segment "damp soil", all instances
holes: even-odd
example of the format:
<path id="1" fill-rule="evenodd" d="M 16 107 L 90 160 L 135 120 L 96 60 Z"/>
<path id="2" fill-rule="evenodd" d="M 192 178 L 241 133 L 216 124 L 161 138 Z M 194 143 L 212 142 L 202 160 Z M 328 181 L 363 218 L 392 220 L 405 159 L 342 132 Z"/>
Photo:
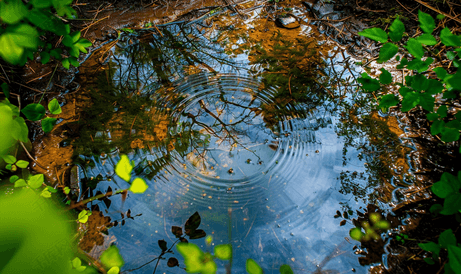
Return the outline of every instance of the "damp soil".
<path id="1" fill-rule="evenodd" d="M 115 116 L 106 114 L 100 109 L 107 109 L 107 98 L 89 90 L 110 77 L 111 68 L 107 66 L 113 56 L 112 50 L 123 28 L 141 33 L 137 36 L 124 35 L 123 45 L 129 47 L 157 32 L 157 36 L 167 35 L 162 26 L 175 25 L 180 21 L 185 23 L 200 19 L 211 11 L 224 6 L 221 1 L 180 2 L 93 1 L 76 5 L 80 20 L 70 20 L 72 26 L 95 44 L 89 57 L 83 57 L 81 67 L 67 71 L 61 68 L 49 79 L 55 64 L 41 65 L 37 62 L 30 62 L 22 69 L 5 66 L 6 72 L 21 95 L 23 105 L 37 100 L 46 89 L 45 101 L 56 98 L 62 103 L 63 113 L 57 116 L 59 125 L 49 134 L 42 134 L 39 124 L 29 123 L 32 139 L 32 152 L 38 163 L 31 168 L 46 175 L 47 181 L 62 188 L 71 184 L 73 166 L 91 164 L 92 160 L 78 155 L 99 155 L 99 162 L 106 162 L 105 155 L 115 146 L 124 151 L 164 146 L 163 156 L 178 149 L 179 137 L 169 138 L 167 133 L 169 112 L 153 112 L 143 116 L 134 109 L 146 109 L 147 102 L 141 99 L 126 105 L 117 98 L 112 98 L 112 107 L 125 109 L 128 116 Z M 356 156 L 365 159 L 373 176 L 363 179 L 360 170 L 341 173 L 340 193 L 362 201 L 364 207 L 352 213 L 349 206 L 338 206 L 337 226 L 369 219 L 369 213 L 377 212 L 391 224 L 390 234 L 374 241 L 351 244 L 344 249 L 354 250 L 357 255 L 354 259 L 362 266 L 369 266 L 367 271 L 375 273 L 436 273 L 439 269 L 424 263 L 417 242 L 431 241 L 444 230 L 459 225 L 447 217 L 440 217 L 435 222 L 428 209 L 435 201 L 428 188 L 445 171 L 453 171 L 459 160 L 458 145 L 441 143 L 431 135 L 424 114 L 416 111 L 408 114 L 392 111 L 385 116 L 374 113 L 364 116 L 359 104 L 339 114 L 344 127 L 338 129 L 345 137 L 346 147 L 360 151 Z M 317 35 L 327 37 L 357 61 L 369 61 L 377 56 L 380 47 L 358 36 L 358 32 L 369 26 L 386 27 L 396 14 L 401 14 L 410 37 L 417 32 L 417 8 L 434 15 L 431 10 L 417 1 L 343 1 L 309 1 L 278 4 L 287 7 L 292 5 L 305 14 Z M 88 231 L 80 241 L 80 248 L 95 258 L 117 238 L 107 232 L 110 228 L 124 225 L 132 219 L 121 213 L 121 219 L 105 216 L 113 201 L 104 197 L 105 210 L 99 205 L 92 205 L 93 212 L 86 227 Z M 70 199 L 76 208 L 78 196 L 88 197 L 113 190 L 96 186 L 99 182 L 109 178 L 98 178 L 96 174 L 83 178 L 86 187 L 93 185 L 94 193 L 82 187 Z M 255 38 L 268 32 L 288 29 L 273 26 L 280 11 L 276 5 L 268 5 L 268 17 L 257 25 Z M 109 146 L 97 142 L 95 132 L 105 135 L 95 123 L 103 123 L 108 126 L 120 125 L 119 132 L 112 130 L 111 134 L 120 138 Z M 185 75 L 204 71 L 213 72 L 213 66 L 206 62 L 193 60 Z M 233 17 L 264 3 L 242 2 L 233 6 Z M 247 30 L 236 22 L 227 32 L 228 38 L 239 39 Z M 167 89 L 175 79 L 161 74 L 163 67 L 158 67 L 156 71 L 159 82 Z M 261 122 L 269 124 L 278 114 L 258 106 L 259 110 L 272 114 L 261 115 Z M 269 138 L 268 152 L 275 152 L 284 141 Z M 189 119 L 209 119 L 219 114 L 207 112 L 209 117 L 202 116 L 191 108 Z M 140 121 L 155 124 L 154 132 L 147 132 L 137 125 Z M 400 232 L 416 240 L 399 243 L 393 236 Z M 370 136 L 366 144 L 355 144 L 358 132 Z M 223 16 L 214 23 L 232 26 L 232 17 Z M 295 77 L 281 81 L 288 89 L 297 85 Z M 226 167 L 219 172 L 232 179 L 236 170 Z M 129 93 L 128 99 L 135 97 L 140 89 L 138 82 Z M 227 49 L 237 56 L 246 49 L 237 47 Z M 304 70 L 315 65 L 317 60 L 310 63 L 298 64 Z M 158 157 L 153 165 L 161 165 L 169 157 Z M 248 156 L 246 160 L 257 165 L 259 160 Z M 443 3 L 436 3 L 439 10 L 447 10 Z M 315 273 L 332 273 L 318 267 Z M 338 100 L 346 97 L 340 93 L 332 98 Z M 322 89 L 321 84 L 315 88 L 329 94 L 328 89 Z M 451 26 L 458 26 L 457 21 L 446 22 Z M 263 48 L 270 48 L 272 43 L 268 40 Z M 150 52 L 148 58 L 162 55 Z M 330 50 L 331 44 L 325 44 L 325 51 Z M 275 57 L 267 54 L 268 62 Z M 272 71 L 272 75 L 279 75 L 280 71 Z M 132 139 L 133 129 L 138 137 Z M 310 155 L 318 153 L 314 148 Z M 197 158 L 198 154 L 187 156 Z M 458 15 L 457 10 L 449 11 Z M 179 44 L 175 49 L 182 50 Z M 357 183 L 369 180 L 366 184 Z"/>

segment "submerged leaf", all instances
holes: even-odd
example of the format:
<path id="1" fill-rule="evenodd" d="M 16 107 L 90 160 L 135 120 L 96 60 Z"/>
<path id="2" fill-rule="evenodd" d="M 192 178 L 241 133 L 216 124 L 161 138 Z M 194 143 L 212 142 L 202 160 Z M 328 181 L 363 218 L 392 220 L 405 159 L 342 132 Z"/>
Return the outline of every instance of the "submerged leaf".
<path id="1" fill-rule="evenodd" d="M 116 174 L 121 178 L 126 181 L 129 182 L 131 178 L 131 172 L 133 168 L 131 164 L 127 155 L 122 155 L 121 158 L 117 164 L 115 170 Z"/>
<path id="2" fill-rule="evenodd" d="M 246 271 L 250 274 L 262 274 L 263 272 L 261 267 L 252 259 L 247 259 L 246 264 Z"/>

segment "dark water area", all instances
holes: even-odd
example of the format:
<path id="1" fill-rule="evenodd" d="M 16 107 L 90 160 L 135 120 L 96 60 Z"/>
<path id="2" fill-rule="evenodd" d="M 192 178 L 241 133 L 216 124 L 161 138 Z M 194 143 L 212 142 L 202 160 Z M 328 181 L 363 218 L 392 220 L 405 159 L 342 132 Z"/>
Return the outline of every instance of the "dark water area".
<path id="1" fill-rule="evenodd" d="M 389 203 L 400 201 L 394 189 L 406 187 L 412 180 L 406 177 L 414 170 L 408 155 L 414 150 L 411 141 L 398 139 L 402 131 L 396 118 L 372 111 L 367 106 L 373 98 L 357 90 L 354 80 L 361 72 L 347 52 L 306 23 L 298 11 L 304 6 L 295 6 L 291 11 L 301 22 L 300 26 L 290 29 L 266 19 L 268 12 L 264 7 L 255 8 L 250 18 L 243 19 L 220 10 L 194 21 L 161 25 L 154 29 L 121 32 L 119 39 L 107 44 L 106 58 L 96 62 L 97 56 L 90 57 L 82 66 L 79 77 L 88 104 L 81 116 L 79 137 L 71 140 L 80 179 L 80 200 L 110 191 L 128 188 L 129 184 L 115 175 L 114 168 L 123 153 L 135 164 L 134 175 L 144 179 L 150 187 L 144 194 L 113 195 L 87 204 L 94 214 L 80 243 L 81 248 L 95 257 L 110 244 L 116 244 L 125 261 L 122 273 L 152 273 L 156 262 L 143 266 L 161 253 L 157 241 L 164 239 L 170 247 L 176 240 L 171 226 L 181 226 L 197 211 L 201 218 L 200 229 L 213 238 L 212 246 L 208 248 L 204 238 L 188 240 L 211 252 L 213 245 L 231 243 L 233 248 L 232 273 L 245 273 L 245 260 L 251 258 L 257 261 L 266 273 L 279 273 L 280 264 L 289 264 L 296 273 L 367 273 L 373 265 L 381 262 L 386 244 L 382 238 L 360 250 L 359 243 L 349 237 L 349 230 L 355 226 L 353 219 L 366 220 L 369 212 L 377 212 L 397 228 L 400 220 L 391 213 Z M 182 269 L 168 267 L 165 261 L 160 261 L 156 273 L 185 273 Z M 218 273 L 224 273 L 226 262 L 219 262 Z M 177 258 L 183 267 L 181 255 L 170 255 Z"/>

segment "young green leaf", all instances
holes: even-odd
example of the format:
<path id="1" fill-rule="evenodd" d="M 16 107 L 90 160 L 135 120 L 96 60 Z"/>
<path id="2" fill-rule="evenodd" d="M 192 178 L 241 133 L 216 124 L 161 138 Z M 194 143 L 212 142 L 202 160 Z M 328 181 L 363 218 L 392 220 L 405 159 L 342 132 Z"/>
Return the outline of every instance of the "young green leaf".
<path id="1" fill-rule="evenodd" d="M 437 42 L 435 38 L 431 35 L 431 34 L 425 33 L 416 38 L 417 41 L 422 44 L 432 46 L 437 44 Z"/>
<path id="2" fill-rule="evenodd" d="M 11 176 L 9 179 L 10 183 L 15 183 L 19 178 L 19 176 L 15 175 Z"/>
<path id="3" fill-rule="evenodd" d="M 18 25 L 16 24 L 6 28 L 7 31 L 0 35 L 0 56 L 6 61 L 10 63 L 15 65 L 19 65 L 26 62 L 26 55 L 29 54 L 28 49 L 36 50 L 38 45 L 39 40 L 39 36 L 37 30 L 28 24 L 22 24 Z"/>
<path id="4" fill-rule="evenodd" d="M 422 93 L 421 95 L 420 93 L 420 101 L 419 103 L 423 108 L 424 109 L 430 112 L 432 112 L 434 107 L 435 98 L 430 94 L 426 93 Z"/>
<path id="5" fill-rule="evenodd" d="M 224 245 L 219 245 L 215 246 L 214 251 L 215 256 L 219 259 L 224 260 L 230 260 L 232 256 L 232 246 L 229 244 L 222 244 Z"/>
<path id="6" fill-rule="evenodd" d="M 26 118 L 32 121 L 36 121 L 40 120 L 44 117 L 45 113 L 45 107 L 44 107 L 40 104 L 32 103 L 34 104 L 29 104 L 24 108 L 20 111 L 26 116 Z"/>
<path id="7" fill-rule="evenodd" d="M 16 0 L 14 1 L 7 1 L 9 2 L 4 1 L 0 2 L 0 17 L 4 24 L 5 23 L 11 25 L 18 23 L 20 20 L 26 16 L 28 11 L 26 7 L 22 2 L 23 1 Z"/>
<path id="8" fill-rule="evenodd" d="M 438 255 L 440 251 L 440 246 L 437 244 L 433 242 L 430 242 L 426 243 L 418 243 L 418 246 L 422 249 L 426 251 L 435 253 L 438 257 Z"/>
<path id="9" fill-rule="evenodd" d="M 382 82 L 380 83 L 386 85 L 392 83 L 392 77 L 391 73 L 386 70 L 385 68 L 381 68 L 380 71 L 382 72 L 379 77 L 379 81 Z"/>
<path id="10" fill-rule="evenodd" d="M 15 187 L 22 187 L 27 186 L 27 184 L 25 180 L 23 179 L 19 179 L 15 181 L 14 186 Z"/>
<path id="11" fill-rule="evenodd" d="M 398 50 L 398 46 L 392 43 L 385 43 L 381 48 L 379 53 L 379 57 L 377 61 L 378 63 L 382 63 L 387 61 L 389 60 L 397 54 Z"/>
<path id="12" fill-rule="evenodd" d="M 366 91 L 370 91 L 370 92 L 378 90 L 381 86 L 379 81 L 368 76 L 368 74 L 364 73 L 363 73 L 361 78 L 358 78 L 357 81 L 362 84 L 363 89 Z"/>
<path id="13" fill-rule="evenodd" d="M 41 53 L 40 51 L 41 63 L 44 64 L 45 64 L 49 62 L 50 58 L 50 53 L 46 51 L 42 51 Z"/>
<path id="14" fill-rule="evenodd" d="M 449 46 L 457 47 L 461 46 L 461 41 L 459 37 L 451 33 L 451 31 L 446 27 L 441 31 L 440 36 L 441 41 L 444 45 Z"/>
<path id="15" fill-rule="evenodd" d="M 402 101 L 402 106 L 401 110 L 402 112 L 406 112 L 414 108 L 420 101 L 420 94 L 415 92 L 410 92 L 408 93 L 407 93 Z"/>
<path id="16" fill-rule="evenodd" d="M 294 274 L 294 273 L 290 266 L 286 264 L 282 265 L 281 264 L 280 270 L 279 268 L 280 274 Z"/>
<path id="17" fill-rule="evenodd" d="M 133 168 L 130 162 L 128 157 L 125 155 L 121 155 L 121 158 L 117 164 L 115 170 L 116 174 L 121 178 L 126 181 L 129 182 L 131 178 L 131 172 Z"/>
<path id="18" fill-rule="evenodd" d="M 456 213 L 458 213 L 461 208 L 461 194 L 459 193 L 454 193 L 449 195 L 445 198 L 443 206 L 443 210 L 439 213 L 441 214 L 446 215 L 452 215 Z"/>
<path id="19" fill-rule="evenodd" d="M 56 123 L 57 119 L 57 118 L 46 117 L 46 118 L 41 121 L 41 126 L 44 132 L 45 133 L 49 133 L 53 128 Z"/>
<path id="20" fill-rule="evenodd" d="M 72 262 L 72 266 L 73 268 L 77 268 L 77 267 L 81 266 L 81 262 L 80 258 L 77 257 L 73 259 Z"/>
<path id="21" fill-rule="evenodd" d="M 404 25 L 401 20 L 397 17 L 393 22 L 389 28 L 390 32 L 389 33 L 389 37 L 390 37 L 392 41 L 397 42 L 401 40 L 405 29 Z"/>
<path id="22" fill-rule="evenodd" d="M 407 42 L 407 44 L 408 45 L 404 46 L 408 51 L 411 54 L 416 58 L 418 59 L 422 58 L 424 54 L 424 50 L 421 44 L 416 39 L 412 38 L 410 38 Z"/>
<path id="23" fill-rule="evenodd" d="M 148 186 L 143 179 L 139 178 L 135 178 L 132 183 L 129 189 L 131 192 L 136 193 L 143 193 L 147 190 Z"/>
<path id="24" fill-rule="evenodd" d="M 447 249 L 448 249 L 448 254 L 449 264 L 452 270 L 455 270 L 455 273 L 459 273 L 459 271 L 461 268 L 461 248 L 454 245 L 449 245 Z"/>
<path id="25" fill-rule="evenodd" d="M 88 221 L 89 215 L 87 210 L 83 210 L 79 213 L 78 217 L 78 221 L 81 223 L 86 223 Z"/>
<path id="26" fill-rule="evenodd" d="M 372 40 L 384 43 L 386 43 L 388 39 L 388 36 L 386 32 L 380 28 L 368 28 L 370 29 L 365 29 L 365 30 L 358 33 L 359 35 L 372 39 Z"/>
<path id="27" fill-rule="evenodd" d="M 35 189 L 40 187 L 44 182 L 44 175 L 42 174 L 37 174 L 33 176 L 32 176 L 28 179 L 28 183 L 31 188 Z"/>
<path id="28" fill-rule="evenodd" d="M 385 109 L 385 111 L 387 111 L 389 107 L 396 106 L 399 102 L 398 97 L 393 94 L 388 94 L 384 96 L 383 96 L 379 102 L 379 107 L 383 109 Z"/>
<path id="29" fill-rule="evenodd" d="M 363 240 L 362 239 L 365 235 L 360 228 L 356 227 L 352 229 L 351 229 L 349 233 L 352 239 L 353 238 L 355 240 L 359 241 Z"/>
<path id="30" fill-rule="evenodd" d="M 30 164 L 29 163 L 28 161 L 20 160 L 16 162 L 16 165 L 21 168 L 28 168 L 26 167 Z"/>
<path id="31" fill-rule="evenodd" d="M 431 33 L 432 33 L 435 28 L 435 20 L 429 14 L 425 13 L 420 10 L 418 10 L 418 16 L 420 24 L 421 29 L 425 32 L 430 34 Z"/>
<path id="32" fill-rule="evenodd" d="M 107 273 L 108 274 L 119 274 L 120 272 L 120 268 L 116 266 L 113 266 L 112 269 L 111 267 Z"/>
<path id="33" fill-rule="evenodd" d="M 456 246 L 457 242 L 456 238 L 451 229 L 446 229 L 448 230 L 443 231 L 439 236 L 438 242 L 441 247 L 447 249 L 449 245 L 453 245 Z"/>
<path id="34" fill-rule="evenodd" d="M 120 267 L 124 266 L 124 261 L 122 257 L 119 252 L 119 249 L 114 244 L 107 249 L 103 252 L 100 258 L 101 263 L 107 268 L 111 268 L 115 266 Z"/>
<path id="35" fill-rule="evenodd" d="M 0 157 L 3 158 L 4 161 L 9 164 L 13 164 L 16 163 L 17 159 L 12 155 L 4 155 Z"/>
<path id="36" fill-rule="evenodd" d="M 58 101 L 55 97 L 53 100 L 49 102 L 48 107 L 49 110 L 51 114 L 60 114 L 62 111 Z"/>
<path id="37" fill-rule="evenodd" d="M 68 59 L 69 58 L 66 58 L 61 61 L 63 67 L 67 69 L 71 68 L 70 67 L 70 63 Z"/>
<path id="38" fill-rule="evenodd" d="M 252 259 L 247 259 L 246 264 L 246 271 L 250 274 L 262 274 L 263 272 L 262 268 Z"/>
<path id="39" fill-rule="evenodd" d="M 441 133 L 441 140 L 448 143 L 451 142 L 453 142 L 459 140 L 460 136 L 459 128 L 458 130 L 457 128 L 443 127 Z"/>
<path id="40" fill-rule="evenodd" d="M 0 86 L 2 88 L 2 92 L 3 92 L 6 98 L 9 98 L 9 87 L 7 83 L 2 83 Z"/>

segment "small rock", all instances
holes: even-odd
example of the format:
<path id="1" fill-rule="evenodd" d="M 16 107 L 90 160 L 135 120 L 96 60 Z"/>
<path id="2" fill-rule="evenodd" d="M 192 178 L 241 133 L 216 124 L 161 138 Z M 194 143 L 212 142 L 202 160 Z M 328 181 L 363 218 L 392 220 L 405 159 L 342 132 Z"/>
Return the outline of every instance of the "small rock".
<path id="1" fill-rule="evenodd" d="M 297 17 L 291 14 L 288 14 L 283 17 L 278 17 L 275 21 L 276 26 L 283 28 L 290 29 L 294 29 L 299 27 L 300 25 L 299 21 Z"/>

